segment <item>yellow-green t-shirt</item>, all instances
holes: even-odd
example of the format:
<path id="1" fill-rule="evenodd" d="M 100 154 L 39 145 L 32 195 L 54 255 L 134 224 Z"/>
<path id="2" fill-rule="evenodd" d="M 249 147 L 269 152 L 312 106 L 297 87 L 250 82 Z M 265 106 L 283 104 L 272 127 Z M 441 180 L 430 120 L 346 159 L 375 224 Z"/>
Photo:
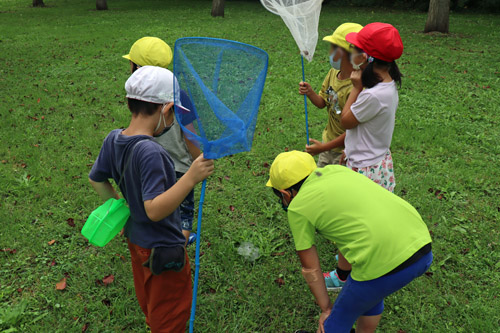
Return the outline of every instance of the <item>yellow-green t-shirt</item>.
<path id="1" fill-rule="evenodd" d="M 350 79 L 340 80 L 337 77 L 340 71 L 331 68 L 324 80 L 319 94 L 325 101 L 328 113 L 328 122 L 323 134 L 323 141 L 328 142 L 333 140 L 345 132 L 345 129 L 340 125 L 341 112 L 345 104 L 352 89 L 352 84 Z M 333 149 L 333 150 L 340 153 L 342 152 L 342 147 Z"/>
<path id="2" fill-rule="evenodd" d="M 418 212 L 409 203 L 388 191 L 368 178 L 343 166 L 331 165 L 315 170 L 306 180 L 288 208 L 288 218 L 297 251 L 310 249 L 315 243 L 315 232 L 336 243 L 339 250 L 352 266 L 351 278 L 360 282 L 375 279 L 391 271 L 408 259 L 416 252 L 431 241 L 428 229 Z"/>

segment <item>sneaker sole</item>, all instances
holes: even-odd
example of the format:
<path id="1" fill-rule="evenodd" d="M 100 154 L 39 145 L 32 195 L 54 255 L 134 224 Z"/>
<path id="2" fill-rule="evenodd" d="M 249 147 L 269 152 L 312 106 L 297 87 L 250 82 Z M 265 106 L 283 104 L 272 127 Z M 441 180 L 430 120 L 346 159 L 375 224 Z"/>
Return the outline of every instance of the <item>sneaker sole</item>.
<path id="1" fill-rule="evenodd" d="M 327 291 L 332 291 L 337 292 L 341 290 L 343 288 L 341 287 L 327 287 Z"/>

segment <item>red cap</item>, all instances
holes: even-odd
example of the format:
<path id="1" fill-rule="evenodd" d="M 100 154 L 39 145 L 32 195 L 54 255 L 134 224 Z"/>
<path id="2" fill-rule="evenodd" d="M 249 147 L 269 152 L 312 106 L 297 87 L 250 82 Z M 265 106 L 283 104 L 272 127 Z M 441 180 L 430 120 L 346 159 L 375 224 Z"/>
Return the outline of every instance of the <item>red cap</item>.
<path id="1" fill-rule="evenodd" d="M 401 38 L 397 29 L 390 24 L 377 22 L 375 23 L 371 23 L 365 26 L 359 33 L 354 32 L 346 35 L 346 40 L 350 43 L 361 49 L 370 56 L 387 62 L 391 62 L 401 57 L 403 50 L 403 44 Z"/>

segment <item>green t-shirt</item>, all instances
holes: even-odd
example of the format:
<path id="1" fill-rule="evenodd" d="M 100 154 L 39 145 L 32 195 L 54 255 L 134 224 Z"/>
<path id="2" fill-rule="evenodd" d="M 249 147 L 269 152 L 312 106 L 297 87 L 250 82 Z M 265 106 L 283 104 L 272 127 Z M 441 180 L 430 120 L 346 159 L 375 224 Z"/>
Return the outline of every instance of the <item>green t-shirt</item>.
<path id="1" fill-rule="evenodd" d="M 431 242 L 429 231 L 418 212 L 408 203 L 366 177 L 343 166 L 331 165 L 315 170 L 306 180 L 288 208 L 288 218 L 297 251 L 310 249 L 315 243 L 315 235 L 316 231 L 327 239 L 336 243 L 339 250 L 352 266 L 351 276 L 354 280 L 363 281 L 375 279 L 391 271 L 409 258 L 422 247 Z"/>
<path id="2" fill-rule="evenodd" d="M 350 79 L 341 80 L 337 78 L 340 71 L 332 68 L 328 73 L 325 78 L 320 91 L 319 94 L 325 101 L 328 113 L 328 122 L 323 134 L 322 141 L 327 142 L 332 141 L 345 132 L 345 129 L 340 125 L 341 116 L 341 112 L 344 107 L 347 100 L 352 89 L 352 83 Z M 332 150 L 341 153 L 344 148 L 340 147 Z"/>

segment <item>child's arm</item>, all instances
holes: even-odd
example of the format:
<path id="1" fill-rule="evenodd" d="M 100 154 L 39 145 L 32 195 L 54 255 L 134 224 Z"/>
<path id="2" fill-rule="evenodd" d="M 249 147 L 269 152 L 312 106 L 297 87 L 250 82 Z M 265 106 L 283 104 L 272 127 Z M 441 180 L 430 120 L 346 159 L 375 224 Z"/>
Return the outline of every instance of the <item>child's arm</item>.
<path id="1" fill-rule="evenodd" d="M 308 284 L 310 289 L 322 311 L 319 322 L 319 331 L 323 332 L 323 323 L 329 315 L 333 305 L 328 295 L 317 252 L 315 246 L 313 246 L 309 249 L 300 251 L 297 251 L 302 265 L 302 273 Z"/>
<path id="2" fill-rule="evenodd" d="M 335 148 L 342 147 L 344 147 L 344 142 L 346 134 L 345 132 L 335 139 L 325 143 L 312 139 L 309 140 L 314 144 L 310 145 L 306 145 L 306 152 L 314 156 L 322 152 L 331 150 Z"/>
<path id="3" fill-rule="evenodd" d="M 109 181 L 100 182 L 96 182 L 89 178 L 90 183 L 94 189 L 98 194 L 103 201 L 106 201 L 111 198 L 119 199 L 119 196 Z"/>
<path id="4" fill-rule="evenodd" d="M 316 107 L 321 109 L 325 107 L 326 105 L 325 100 L 318 94 L 314 91 L 309 83 L 305 82 L 300 82 L 299 85 L 299 94 L 304 95 L 306 95 L 309 99 Z"/>
<path id="5" fill-rule="evenodd" d="M 193 163 L 187 173 L 178 180 L 170 189 L 150 200 L 144 201 L 144 208 L 149 219 L 156 222 L 161 220 L 173 213 L 177 209 L 188 194 L 193 189 L 195 185 L 203 180 L 212 174 L 214 169 L 214 164 L 213 160 L 209 160 L 200 155 Z"/>
<path id="6" fill-rule="evenodd" d="M 361 80 L 361 76 L 362 70 L 356 70 L 351 73 L 351 80 L 353 87 L 350 93 L 346 103 L 342 111 L 341 116 L 341 125 L 346 129 L 351 129 L 359 125 L 359 121 L 357 120 L 352 112 L 351 107 L 356 101 L 363 88 Z"/>
<path id="7" fill-rule="evenodd" d="M 201 151 L 198 146 L 194 144 L 191 140 L 189 140 L 185 134 L 183 134 L 188 150 L 191 155 L 193 159 L 197 159 L 201 154 Z"/>

